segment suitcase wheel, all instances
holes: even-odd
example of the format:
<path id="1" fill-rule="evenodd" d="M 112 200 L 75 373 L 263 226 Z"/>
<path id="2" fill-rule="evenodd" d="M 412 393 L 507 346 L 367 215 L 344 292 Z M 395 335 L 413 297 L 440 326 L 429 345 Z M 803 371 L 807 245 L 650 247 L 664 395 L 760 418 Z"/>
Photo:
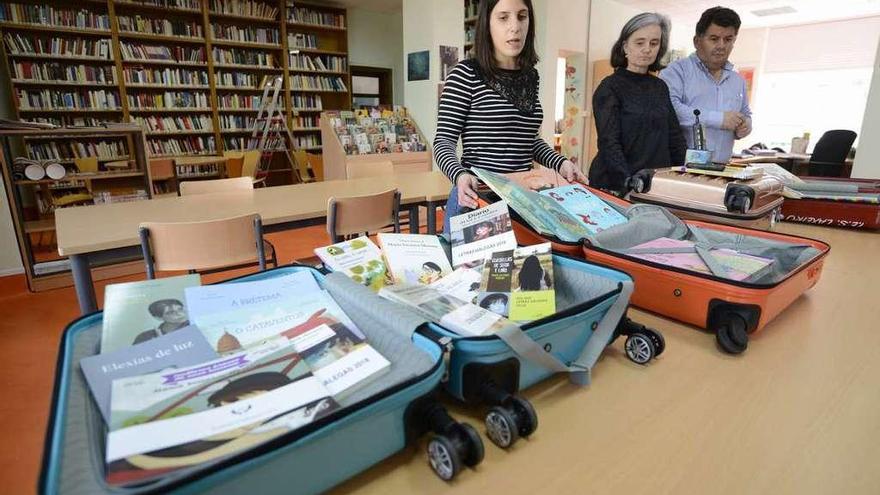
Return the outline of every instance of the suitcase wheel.
<path id="1" fill-rule="evenodd" d="M 646 332 L 641 331 L 633 333 L 627 337 L 624 348 L 627 356 L 631 361 L 637 364 L 645 365 L 658 354 L 654 343 L 654 339 Z"/>
<path id="2" fill-rule="evenodd" d="M 450 481 L 462 470 L 462 461 L 457 448 L 451 438 L 441 435 L 437 435 L 430 440 L 427 447 L 428 460 L 431 467 L 437 476 L 445 481 Z"/>
<path id="3" fill-rule="evenodd" d="M 521 397 L 513 395 L 503 405 L 493 406 L 486 415 L 485 420 L 488 436 L 493 443 L 502 448 L 510 448 L 520 437 L 525 438 L 536 432 L 538 424 L 537 414 L 529 401 Z"/>
<path id="4" fill-rule="evenodd" d="M 665 349 L 665 340 L 662 334 L 659 332 L 650 328 L 645 327 L 644 331 L 651 340 L 654 345 L 655 352 L 654 356 L 655 358 L 661 355 Z"/>
<path id="5" fill-rule="evenodd" d="M 731 354 L 740 354 L 746 350 L 748 345 L 747 323 L 740 315 L 733 313 L 727 313 L 720 318 L 717 326 L 714 330 L 719 347 L 725 352 Z"/>
<path id="6" fill-rule="evenodd" d="M 740 213 L 747 213 L 751 207 L 751 199 L 746 192 L 737 191 L 727 197 L 725 206 L 729 212 Z"/>

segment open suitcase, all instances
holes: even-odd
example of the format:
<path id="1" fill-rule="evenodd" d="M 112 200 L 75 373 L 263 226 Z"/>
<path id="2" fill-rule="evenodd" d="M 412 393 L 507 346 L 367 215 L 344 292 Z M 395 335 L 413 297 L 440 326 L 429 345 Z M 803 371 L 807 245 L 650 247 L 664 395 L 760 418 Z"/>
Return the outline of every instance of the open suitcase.
<path id="1" fill-rule="evenodd" d="M 592 368 L 602 351 L 620 335 L 627 335 L 624 348 L 629 360 L 644 365 L 664 351 L 665 343 L 660 333 L 625 318 L 632 287 L 632 279 L 624 273 L 567 256 L 554 255 L 554 280 L 557 303 L 557 314 L 519 326 L 512 326 L 510 334 L 502 332 L 498 336 L 464 337 L 432 323 L 423 333 L 446 345 L 449 352 L 448 375 L 445 388 L 454 397 L 472 404 L 487 404 L 491 407 L 485 417 L 488 438 L 503 449 L 509 447 L 520 437 L 527 437 L 537 429 L 537 416 L 529 402 L 515 393 L 558 373 L 568 373 L 573 383 L 584 384 L 589 383 Z"/>
<path id="2" fill-rule="evenodd" d="M 721 349 L 728 353 L 737 354 L 746 351 L 749 335 L 761 329 L 803 293 L 818 282 L 829 247 L 823 242 L 805 238 L 731 226 L 687 220 L 682 223 L 690 230 L 695 229 L 710 237 L 765 240 L 768 244 L 801 247 L 801 256 L 791 261 L 796 267 L 771 282 L 740 282 L 659 264 L 597 246 L 586 240 L 578 242 L 566 242 L 556 237 L 539 235 L 512 209 L 513 226 L 518 242 L 525 244 L 536 244 L 551 241 L 555 252 L 582 257 L 594 263 L 618 269 L 630 275 L 635 283 L 632 304 L 646 310 L 709 330 L 714 333 Z M 622 211 L 634 206 L 627 201 L 595 189 L 587 189 Z M 540 181 L 530 172 L 526 176 L 510 175 L 514 180 L 533 189 Z M 491 202 L 497 199 L 492 192 L 481 192 L 483 202 Z M 557 185 L 562 179 L 552 178 L 546 185 Z"/>
<path id="3" fill-rule="evenodd" d="M 39 486 L 40 493 L 82 494 L 201 493 L 316 493 L 326 490 L 377 463 L 401 449 L 411 440 L 428 429 L 436 433 L 427 446 L 430 465 L 442 479 L 451 479 L 463 466 L 477 465 L 483 458 L 483 445 L 477 430 L 467 424 L 455 422 L 433 398 L 445 371 L 442 347 L 413 331 L 424 323 L 410 312 L 382 299 L 340 274 L 322 275 L 312 268 L 292 266 L 275 269 L 231 281 L 250 281 L 279 276 L 298 270 L 310 270 L 364 333 L 372 345 L 393 363 L 386 374 L 341 400 L 342 408 L 305 426 L 250 449 L 215 461 L 179 470 L 158 481 L 133 487 L 120 488 L 107 485 L 103 478 L 105 425 L 79 368 L 79 359 L 96 353 L 102 324 L 102 313 L 98 312 L 75 320 L 65 330 L 61 343 Z"/>
<path id="4" fill-rule="evenodd" d="M 873 230 L 880 229 L 880 180 L 827 178 L 823 177 L 801 177 L 805 183 L 793 183 L 788 186 L 805 196 L 799 199 L 788 198 L 782 206 L 782 219 L 786 221 L 820 225 Z"/>
<path id="5" fill-rule="evenodd" d="M 766 230 L 773 226 L 778 216 L 783 203 L 783 183 L 774 177 L 764 176 L 755 179 L 743 180 L 685 172 L 681 171 L 681 167 L 646 170 L 636 182 L 628 198 L 633 202 L 664 206 L 680 218 Z"/>

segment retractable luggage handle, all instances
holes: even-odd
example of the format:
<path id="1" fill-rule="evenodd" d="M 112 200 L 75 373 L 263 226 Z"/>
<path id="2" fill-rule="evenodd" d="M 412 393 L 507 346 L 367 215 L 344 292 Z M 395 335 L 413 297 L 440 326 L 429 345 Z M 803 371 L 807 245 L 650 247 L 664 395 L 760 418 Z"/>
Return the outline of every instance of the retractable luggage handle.
<path id="1" fill-rule="evenodd" d="M 516 354 L 551 371 L 559 373 L 569 373 L 569 380 L 576 385 L 585 386 L 590 384 L 592 368 L 607 345 L 611 341 L 618 324 L 627 309 L 634 286 L 632 281 L 620 282 L 621 288 L 617 298 L 601 320 L 579 356 L 569 364 L 564 363 L 549 352 L 545 351 L 543 347 L 530 337 L 517 325 L 512 323 L 496 333 Z"/>

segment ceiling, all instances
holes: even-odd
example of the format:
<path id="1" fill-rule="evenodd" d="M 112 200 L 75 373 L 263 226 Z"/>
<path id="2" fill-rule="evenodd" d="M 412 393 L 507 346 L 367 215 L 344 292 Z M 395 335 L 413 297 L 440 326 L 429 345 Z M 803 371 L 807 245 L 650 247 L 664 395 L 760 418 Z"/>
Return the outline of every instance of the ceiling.
<path id="1" fill-rule="evenodd" d="M 348 8 L 359 8 L 377 12 L 394 13 L 398 13 L 402 11 L 402 0 L 331 0 L 333 1 L 318 2 Z M 314 0 L 310 3 L 316 3 Z"/>
<path id="2" fill-rule="evenodd" d="M 724 3 L 717 0 L 614 0 L 620 3 L 645 11 L 655 11 L 668 15 L 676 23 L 695 24 L 704 10 L 721 4 L 734 10 L 742 17 L 742 28 L 768 27 L 861 17 L 880 15 L 880 0 L 730 0 Z M 789 12 L 776 15 L 760 16 L 753 14 L 753 11 L 777 9 Z"/>

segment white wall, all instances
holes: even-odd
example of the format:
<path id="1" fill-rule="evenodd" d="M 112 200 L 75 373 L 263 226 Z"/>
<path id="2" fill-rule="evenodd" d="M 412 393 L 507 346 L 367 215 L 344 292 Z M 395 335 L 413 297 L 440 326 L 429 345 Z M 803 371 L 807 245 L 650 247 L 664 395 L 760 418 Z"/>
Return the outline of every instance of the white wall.
<path id="1" fill-rule="evenodd" d="M 874 70 L 861 129 L 859 133 L 860 139 L 852 171 L 852 177 L 861 178 L 875 178 L 880 177 L 880 137 L 880 40 L 878 46 L 875 59 Z"/>
<path id="2" fill-rule="evenodd" d="M 348 12 L 348 21 L 349 27 L 348 36 L 350 65 L 357 65 L 393 69 L 393 104 L 404 104 L 404 91 L 405 65 L 403 59 L 403 22 L 402 13 L 381 13 L 352 7 Z"/>

